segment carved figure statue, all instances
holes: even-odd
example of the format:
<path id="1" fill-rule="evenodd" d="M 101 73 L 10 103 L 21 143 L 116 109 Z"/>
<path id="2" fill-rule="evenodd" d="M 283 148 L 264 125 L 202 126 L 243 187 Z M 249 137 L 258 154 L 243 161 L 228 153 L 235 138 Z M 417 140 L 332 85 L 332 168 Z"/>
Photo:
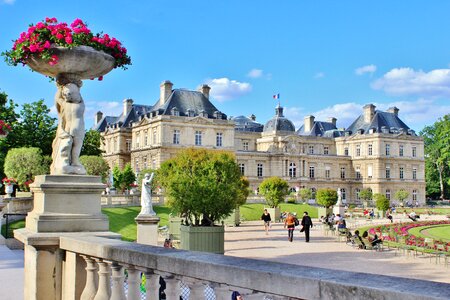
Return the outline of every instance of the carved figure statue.
<path id="1" fill-rule="evenodd" d="M 152 216 L 156 215 L 156 214 L 153 209 L 152 205 L 151 188 L 151 183 L 153 179 L 154 175 L 153 171 L 151 174 L 146 173 L 142 181 L 141 202 L 141 211 L 139 215 L 152 215 Z"/>
<path id="2" fill-rule="evenodd" d="M 342 204 L 342 192 L 340 188 L 338 188 L 337 191 L 338 199 L 336 205 L 341 206 Z"/>
<path id="3" fill-rule="evenodd" d="M 51 168 L 51 174 L 55 175 L 66 174 L 86 175 L 86 170 L 80 162 L 79 158 L 85 134 L 84 115 L 85 105 L 80 93 L 80 89 L 83 81 L 62 76 L 57 78 L 57 92 L 55 96 L 55 103 L 58 114 L 58 125 L 56 135 L 52 145 L 53 149 L 52 157 L 53 161 Z"/>

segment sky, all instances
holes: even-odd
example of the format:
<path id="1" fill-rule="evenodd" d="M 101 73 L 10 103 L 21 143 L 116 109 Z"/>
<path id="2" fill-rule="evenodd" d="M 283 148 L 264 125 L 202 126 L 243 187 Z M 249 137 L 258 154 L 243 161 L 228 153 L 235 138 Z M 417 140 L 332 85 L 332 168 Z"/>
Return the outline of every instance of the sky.
<path id="1" fill-rule="evenodd" d="M 317 120 L 325 121 L 329 117 L 336 117 L 338 128 L 347 128 L 360 113 L 364 104 L 373 103 L 380 111 L 396 105 L 400 110 L 399 117 L 411 128 L 418 131 L 450 112 L 450 25 L 450 1 L 349 1 L 256 0 L 154 1 L 79 0 L 75 2 L 60 1 L 0 0 L 0 51 L 9 50 L 22 31 L 27 30 L 29 24 L 51 17 L 70 24 L 76 17 L 85 21 L 93 32 L 103 32 L 119 39 L 128 50 L 132 63 L 128 70 L 114 69 L 100 81 L 85 81 L 81 92 L 86 104 L 85 118 L 87 127 L 92 127 L 95 113 L 99 110 L 108 115 L 119 115 L 122 110 L 122 101 L 129 97 L 137 104 L 153 105 L 159 99 L 159 84 L 166 79 L 172 81 L 175 87 L 195 90 L 203 83 L 211 85 L 211 100 L 218 109 L 229 116 L 256 115 L 257 121 L 263 124 L 274 115 L 277 102 L 272 96 L 279 93 L 285 115 L 299 128 L 307 115 L 314 115 Z M 20 104 L 44 99 L 55 117 L 53 100 L 56 88 L 48 79 L 24 66 L 12 67 L 0 60 L 0 89 Z"/>

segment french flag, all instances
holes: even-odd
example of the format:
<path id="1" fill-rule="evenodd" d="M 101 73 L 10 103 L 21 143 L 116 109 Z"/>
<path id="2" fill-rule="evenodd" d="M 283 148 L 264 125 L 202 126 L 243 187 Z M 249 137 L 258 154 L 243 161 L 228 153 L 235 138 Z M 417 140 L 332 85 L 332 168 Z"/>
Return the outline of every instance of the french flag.
<path id="1" fill-rule="evenodd" d="M 280 99 L 280 94 L 279 93 L 275 95 L 273 95 L 273 99 Z"/>

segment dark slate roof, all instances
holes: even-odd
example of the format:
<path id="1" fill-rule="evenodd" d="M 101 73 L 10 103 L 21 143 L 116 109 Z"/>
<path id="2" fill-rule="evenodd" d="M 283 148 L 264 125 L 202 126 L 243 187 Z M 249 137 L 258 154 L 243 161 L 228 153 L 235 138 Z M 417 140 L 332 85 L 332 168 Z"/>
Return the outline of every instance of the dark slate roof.
<path id="1" fill-rule="evenodd" d="M 403 132 L 413 135 L 417 134 L 407 126 L 395 113 L 387 112 L 376 110 L 372 119 L 369 123 L 364 122 L 364 114 L 360 115 L 346 130 L 350 134 L 369 134 L 372 128 L 375 132 L 394 133 L 398 133 Z"/>
<path id="2" fill-rule="evenodd" d="M 175 108 L 179 111 L 179 116 L 188 116 L 187 111 L 191 109 L 196 117 L 202 113 L 206 113 L 208 118 L 216 118 L 213 113 L 220 112 L 201 92 L 179 89 L 174 89 L 164 105 L 159 105 L 159 99 L 155 105 L 154 104 L 153 111 L 158 111 L 158 114 L 171 115 L 172 113 L 172 109 Z M 222 115 L 221 119 L 227 119 L 227 114 L 221 113 Z"/>
<path id="3" fill-rule="evenodd" d="M 123 112 L 118 116 L 106 116 L 101 119 L 97 124 L 93 126 L 93 129 L 99 131 L 104 131 L 108 125 L 116 125 L 120 127 L 129 127 L 131 122 L 136 122 L 139 118 L 152 110 L 152 106 L 141 105 L 137 105 L 133 104 L 132 108 L 128 114 L 124 116 Z"/>
<path id="4" fill-rule="evenodd" d="M 254 121 L 250 118 L 243 116 L 239 116 L 232 118 L 235 124 L 235 130 L 237 131 L 258 132 L 262 132 L 264 126 L 261 124 Z"/>
<path id="5" fill-rule="evenodd" d="M 282 131 L 295 132 L 295 127 L 293 123 L 288 119 L 283 116 L 283 108 L 279 106 L 277 106 L 275 110 L 276 112 L 275 116 L 264 125 L 264 129 L 263 130 L 264 132 L 277 131 Z"/>
<path id="6" fill-rule="evenodd" d="M 310 132 L 305 132 L 303 124 L 297 131 L 297 134 L 303 136 L 318 136 L 333 137 L 337 137 L 343 135 L 342 131 L 337 130 L 336 126 L 332 123 L 330 122 L 318 121 L 314 121 L 314 124 Z"/>

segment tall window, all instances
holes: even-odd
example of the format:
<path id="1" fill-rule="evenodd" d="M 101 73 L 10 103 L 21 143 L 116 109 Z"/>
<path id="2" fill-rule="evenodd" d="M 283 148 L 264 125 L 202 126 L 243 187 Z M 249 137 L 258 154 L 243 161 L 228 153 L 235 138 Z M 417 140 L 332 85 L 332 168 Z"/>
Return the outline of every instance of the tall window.
<path id="1" fill-rule="evenodd" d="M 309 169 L 309 176 L 310 178 L 314 178 L 315 176 L 315 168 L 314 166 L 310 166 Z"/>
<path id="2" fill-rule="evenodd" d="M 390 189 L 386 189 L 386 193 L 385 194 L 386 197 L 390 202 L 391 198 L 391 193 Z"/>
<path id="3" fill-rule="evenodd" d="M 360 145 L 356 145 L 356 156 L 360 156 L 361 154 L 361 146 Z"/>
<path id="4" fill-rule="evenodd" d="M 324 155 L 328 155 L 329 153 L 329 147 L 328 146 L 324 146 Z"/>
<path id="5" fill-rule="evenodd" d="M 371 156 L 373 155 L 373 146 L 374 145 L 370 144 L 368 146 L 368 155 Z"/>
<path id="6" fill-rule="evenodd" d="M 358 188 L 355 189 L 356 196 L 356 200 L 358 200 L 359 202 L 360 198 L 360 191 L 362 191 Z"/>
<path id="7" fill-rule="evenodd" d="M 390 156 L 390 144 L 386 144 L 385 147 L 385 154 L 386 156 Z"/>
<path id="8" fill-rule="evenodd" d="M 147 157 L 143 157 L 143 168 L 146 169 L 148 168 L 147 161 Z"/>
<path id="9" fill-rule="evenodd" d="M 417 157 L 417 147 L 413 146 L 412 149 L 412 155 L 413 157 Z"/>
<path id="10" fill-rule="evenodd" d="M 412 173 L 412 179 L 416 180 L 417 178 L 417 168 L 413 168 Z"/>
<path id="11" fill-rule="evenodd" d="M 341 188 L 341 194 L 342 200 L 346 200 L 346 189 L 345 188 Z"/>
<path id="12" fill-rule="evenodd" d="M 328 166 L 326 166 L 325 172 L 325 176 L 326 178 L 330 178 L 330 167 Z"/>
<path id="13" fill-rule="evenodd" d="M 243 175 L 244 177 L 245 173 L 245 164 L 241 163 L 240 165 L 239 163 L 239 167 L 241 175 Z"/>
<path id="14" fill-rule="evenodd" d="M 140 169 L 139 162 L 139 158 L 135 158 L 135 172 L 138 173 L 139 173 Z"/>
<path id="15" fill-rule="evenodd" d="M 372 164 L 369 164 L 367 167 L 367 175 L 369 179 L 373 177 L 373 168 Z"/>
<path id="16" fill-rule="evenodd" d="M 295 178 L 296 176 L 296 164 L 292 162 L 291 162 L 289 166 L 289 177 L 291 178 Z"/>
<path id="17" fill-rule="evenodd" d="M 241 144 L 243 145 L 243 149 L 244 151 L 248 151 L 249 149 L 249 142 L 247 141 L 245 141 Z"/>
<path id="18" fill-rule="evenodd" d="M 157 144 L 157 131 L 155 128 L 153 131 L 153 144 Z"/>
<path id="19" fill-rule="evenodd" d="M 357 166 L 356 169 L 356 179 L 361 179 L 361 171 L 359 166 Z"/>
<path id="20" fill-rule="evenodd" d="M 306 174 L 306 161 L 304 160 L 302 160 L 302 176 L 306 176 L 305 172 Z"/>
<path id="21" fill-rule="evenodd" d="M 140 133 L 138 133 L 140 132 L 136 133 L 136 138 L 135 145 L 136 149 L 139 149 L 140 147 Z"/>
<path id="22" fill-rule="evenodd" d="M 402 157 L 404 156 L 404 146 L 403 145 L 399 145 L 399 156 Z"/>
<path id="23" fill-rule="evenodd" d="M 148 132 L 146 129 L 144 132 L 144 146 L 148 146 Z"/>
<path id="24" fill-rule="evenodd" d="M 216 146 L 218 147 L 222 147 L 223 133 L 216 133 Z"/>
<path id="25" fill-rule="evenodd" d="M 348 147 L 345 147 L 344 150 L 344 155 L 348 156 L 349 155 L 349 151 Z"/>
<path id="26" fill-rule="evenodd" d="M 173 144 L 179 144 L 180 142 L 180 131 L 176 129 L 176 130 L 173 131 Z"/>
<path id="27" fill-rule="evenodd" d="M 346 173 L 345 167 L 341 167 L 340 171 L 340 175 L 341 179 L 345 179 L 346 175 L 345 173 Z"/>
<path id="28" fill-rule="evenodd" d="M 386 166 L 386 179 L 392 178 L 391 177 L 390 171 L 392 170 L 390 170 L 390 166 Z"/>
<path id="29" fill-rule="evenodd" d="M 202 144 L 202 131 L 195 131 L 195 145 L 197 146 L 201 146 Z"/>
<path id="30" fill-rule="evenodd" d="M 131 146 L 132 144 L 131 139 L 126 139 L 126 146 L 127 152 L 130 152 L 131 150 Z M 115 143 L 117 142 L 116 140 Z"/>
<path id="31" fill-rule="evenodd" d="M 412 199 L 415 203 L 417 200 L 417 196 L 418 192 L 415 188 L 412 192 Z"/>
<path id="32" fill-rule="evenodd" d="M 257 177 L 263 177 L 263 165 L 262 163 L 258 163 L 257 166 Z"/>
<path id="33" fill-rule="evenodd" d="M 401 167 L 399 169 L 399 175 L 400 179 L 404 179 L 404 169 L 405 168 Z"/>
<path id="34" fill-rule="evenodd" d="M 314 146 L 313 145 L 309 145 L 309 154 L 314 154 Z"/>

